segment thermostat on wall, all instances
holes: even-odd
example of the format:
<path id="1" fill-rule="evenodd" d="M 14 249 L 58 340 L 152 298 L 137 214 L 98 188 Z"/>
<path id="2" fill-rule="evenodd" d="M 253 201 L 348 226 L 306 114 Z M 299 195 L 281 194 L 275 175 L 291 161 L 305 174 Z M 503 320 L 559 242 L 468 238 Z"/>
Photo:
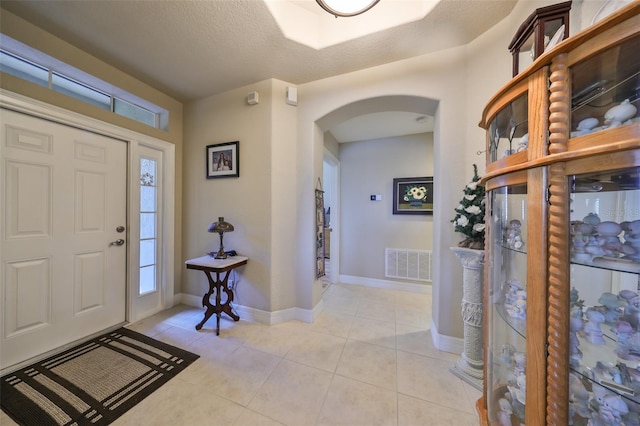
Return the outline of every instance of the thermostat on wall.
<path id="1" fill-rule="evenodd" d="M 370 200 L 373 201 L 381 201 L 382 199 L 382 195 L 380 194 L 376 194 L 374 195 L 370 195 Z"/>

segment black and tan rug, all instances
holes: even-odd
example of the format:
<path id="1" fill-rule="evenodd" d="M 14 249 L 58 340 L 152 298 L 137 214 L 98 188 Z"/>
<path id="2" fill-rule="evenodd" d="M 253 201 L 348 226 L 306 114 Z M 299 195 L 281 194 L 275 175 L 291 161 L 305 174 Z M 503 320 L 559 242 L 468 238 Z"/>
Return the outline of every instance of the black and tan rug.
<path id="1" fill-rule="evenodd" d="M 182 371 L 200 356 L 126 329 L 121 328 L 30 366 L 1 377 L 0 399 L 2 409 L 17 423 L 27 425 L 102 425 L 109 424 Z"/>

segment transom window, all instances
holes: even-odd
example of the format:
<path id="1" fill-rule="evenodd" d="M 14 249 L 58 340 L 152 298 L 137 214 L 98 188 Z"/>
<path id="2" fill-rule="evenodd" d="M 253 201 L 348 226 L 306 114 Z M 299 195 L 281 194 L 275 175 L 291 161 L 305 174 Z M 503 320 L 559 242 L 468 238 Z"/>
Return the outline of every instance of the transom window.
<path id="1" fill-rule="evenodd" d="M 138 104 L 143 103 L 151 105 L 147 102 L 135 102 L 135 96 L 131 95 L 129 99 L 125 99 L 121 96 L 116 96 L 94 86 L 54 70 L 44 64 L 39 64 L 19 55 L 0 48 L 0 71 L 48 88 L 74 98 L 152 127 L 167 130 L 168 116 L 168 111 L 156 106 L 147 107 Z M 95 77 L 87 77 L 87 80 L 98 81 Z M 84 74 L 78 70 L 75 74 Z M 110 86 L 104 82 L 105 87 Z"/>

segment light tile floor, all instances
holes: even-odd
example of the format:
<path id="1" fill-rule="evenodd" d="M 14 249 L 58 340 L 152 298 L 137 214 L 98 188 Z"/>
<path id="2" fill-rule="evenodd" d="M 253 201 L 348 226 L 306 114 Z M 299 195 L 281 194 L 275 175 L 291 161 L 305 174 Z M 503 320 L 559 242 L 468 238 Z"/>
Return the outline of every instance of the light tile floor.
<path id="1" fill-rule="evenodd" d="M 313 324 L 295 321 L 270 326 L 244 321 L 234 322 L 223 314 L 220 336 L 215 336 L 215 316 L 198 332 L 193 328 L 202 318 L 203 310 L 181 305 L 134 324 L 130 328 L 160 340 L 197 353 L 201 358 L 116 421 L 115 425 L 286 425 L 290 426 L 319 425 L 367 426 L 372 425 L 449 425 L 462 426 L 479 424 L 474 406 L 481 393 L 447 371 L 460 356 L 436 350 L 430 333 L 431 295 L 347 285 L 333 284 L 324 293 L 324 310 Z"/>

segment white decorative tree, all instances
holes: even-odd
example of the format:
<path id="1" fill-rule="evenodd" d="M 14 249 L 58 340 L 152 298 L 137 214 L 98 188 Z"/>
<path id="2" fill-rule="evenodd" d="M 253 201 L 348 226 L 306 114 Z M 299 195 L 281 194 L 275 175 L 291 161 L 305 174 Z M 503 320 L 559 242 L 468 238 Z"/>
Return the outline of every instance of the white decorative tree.
<path id="1" fill-rule="evenodd" d="M 477 172 L 477 165 L 473 163 L 474 175 L 472 181 L 464 187 L 464 195 L 459 205 L 453 210 L 457 213 L 452 221 L 455 231 L 465 235 L 467 238 L 459 243 L 459 247 L 466 247 L 474 249 L 484 249 L 485 229 L 485 188 L 478 183 L 480 177 Z"/>

